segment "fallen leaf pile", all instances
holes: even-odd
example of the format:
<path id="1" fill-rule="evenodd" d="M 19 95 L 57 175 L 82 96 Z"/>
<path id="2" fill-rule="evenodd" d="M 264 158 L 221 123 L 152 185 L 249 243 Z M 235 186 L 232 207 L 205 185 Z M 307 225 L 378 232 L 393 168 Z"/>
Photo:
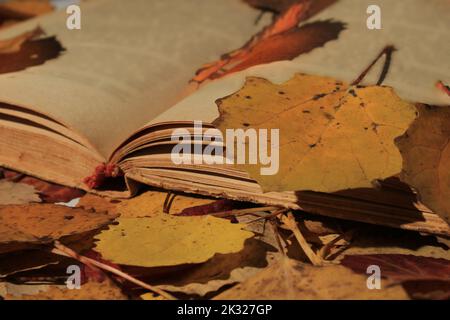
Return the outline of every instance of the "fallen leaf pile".
<path id="1" fill-rule="evenodd" d="M 242 203 L 171 194 L 158 190 L 149 190 L 132 199 L 114 200 L 88 194 L 82 197 L 75 208 L 51 204 L 25 204 L 0 206 L 0 296 L 8 300 L 15 299 L 143 299 L 158 300 L 172 298 L 237 299 L 443 299 L 448 296 L 448 270 L 450 263 L 449 239 L 423 235 L 413 232 L 298 213 L 288 214 L 293 220 L 288 221 L 283 217 L 286 211 L 268 211 L 262 206 L 259 211 L 249 204 L 242 209 Z M 372 264 L 380 265 L 382 272 L 382 289 L 368 290 L 366 268 Z M 67 268 L 71 265 L 80 266 L 82 282 L 80 290 L 66 288 Z M 401 267 L 404 263 L 417 265 L 417 269 Z M 39 279 L 46 279 L 44 284 L 34 284 Z M 172 207 L 165 206 L 172 197 Z M 315 264 L 311 266 L 311 257 L 315 259 Z M 21 182 L 9 183 L 21 186 Z"/>

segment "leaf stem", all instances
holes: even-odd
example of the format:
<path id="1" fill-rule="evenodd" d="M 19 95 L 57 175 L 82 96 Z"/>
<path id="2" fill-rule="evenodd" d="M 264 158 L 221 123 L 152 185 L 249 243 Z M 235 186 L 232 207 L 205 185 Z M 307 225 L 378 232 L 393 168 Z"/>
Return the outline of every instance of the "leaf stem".
<path id="1" fill-rule="evenodd" d="M 386 56 L 384 65 L 378 81 L 377 82 L 378 86 L 382 84 L 388 72 L 392 58 L 392 54 L 396 51 L 396 49 L 393 45 L 389 45 L 384 48 L 383 49 L 367 68 L 359 75 L 357 79 L 352 82 L 351 85 L 358 85 L 364 79 L 367 74 L 383 55 L 385 55 Z"/>
<path id="2" fill-rule="evenodd" d="M 72 258 L 79 261 L 84 264 L 90 267 L 94 266 L 100 269 L 107 271 L 125 279 L 135 284 L 153 292 L 158 294 L 163 297 L 169 300 L 177 300 L 175 297 L 164 291 L 156 287 L 152 286 L 133 277 L 127 274 L 122 271 L 93 259 L 80 255 L 68 247 L 65 246 L 58 241 L 54 241 L 54 248 L 50 251 L 55 254 Z"/>
<path id="3" fill-rule="evenodd" d="M 314 252 L 309 245 L 299 229 L 294 217 L 290 211 L 287 215 L 282 217 L 282 222 L 292 231 L 300 246 L 308 258 L 314 266 L 322 266 L 323 262 L 321 258 L 314 253 Z"/>

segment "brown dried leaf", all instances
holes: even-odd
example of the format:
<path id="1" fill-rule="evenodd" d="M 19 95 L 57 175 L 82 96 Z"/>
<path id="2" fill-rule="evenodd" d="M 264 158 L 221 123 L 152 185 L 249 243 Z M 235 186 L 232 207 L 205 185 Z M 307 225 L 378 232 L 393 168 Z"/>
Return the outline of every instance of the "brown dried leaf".
<path id="1" fill-rule="evenodd" d="M 2 278 L 21 272 L 33 270 L 37 270 L 45 267 L 51 264 L 58 264 L 63 258 L 47 252 L 39 250 L 22 250 L 24 251 L 19 251 L 2 254 L 0 254 L 0 278 Z"/>
<path id="2" fill-rule="evenodd" d="M 15 183 L 4 180 L 0 180 L 0 205 L 25 204 L 33 202 L 42 202 L 36 191 L 33 187 L 25 184 L 19 183 Z"/>
<path id="3" fill-rule="evenodd" d="M 0 19 L 6 19 L 23 20 L 48 13 L 53 11 L 53 7 L 49 0 L 10 0 L 0 4 Z"/>
<path id="4" fill-rule="evenodd" d="M 79 208 L 71 208 L 64 206 L 48 204 L 36 204 L 32 205 L 15 205 L 0 207 L 0 252 L 6 252 L 15 250 L 32 245 L 50 243 L 65 236 L 81 234 L 93 230 L 98 229 L 110 223 L 115 217 L 105 213 L 89 212 Z"/>
<path id="5" fill-rule="evenodd" d="M 276 249 L 256 239 L 248 239 L 245 243 L 244 249 L 240 252 L 228 254 L 217 254 L 205 263 L 192 267 L 185 271 L 176 273 L 170 277 L 161 280 L 162 284 L 157 287 L 167 291 L 204 296 L 209 293 L 216 291 L 226 285 L 242 282 L 255 275 L 272 263 L 276 253 Z"/>
<path id="6" fill-rule="evenodd" d="M 5 300 L 126 300 L 127 298 L 121 291 L 121 289 L 115 285 L 110 279 L 100 282 L 90 282 L 83 284 L 79 290 L 77 289 L 71 290 L 61 286 L 49 286 L 48 289 L 32 295 L 26 294 L 20 296 L 8 294 L 5 296 Z"/>
<path id="7" fill-rule="evenodd" d="M 341 264 L 359 274 L 366 274 L 368 266 L 373 265 L 379 266 L 381 272 L 381 276 L 390 280 L 394 283 L 402 283 L 407 292 L 412 298 L 431 299 L 450 299 L 450 260 L 399 254 L 376 254 L 374 255 L 357 255 L 347 256 L 342 260 Z"/>
<path id="8" fill-rule="evenodd" d="M 321 47 L 330 41 L 337 39 L 341 31 L 344 31 L 344 24 L 340 22 L 326 20 L 310 23 L 270 37 L 262 40 L 252 47 L 252 49 L 241 62 L 228 69 L 227 71 L 220 74 L 222 76 L 243 70 L 251 67 L 276 61 L 291 60 L 302 54 L 308 53 L 314 49 Z"/>
<path id="9" fill-rule="evenodd" d="M 337 257 L 338 260 L 342 259 L 344 255 L 362 255 L 385 254 L 396 254 L 420 256 L 425 257 L 440 258 L 450 260 L 450 250 L 439 243 L 437 238 L 433 236 L 423 236 L 415 232 L 375 227 L 367 227 L 357 232 L 354 236 L 350 246 Z"/>
<path id="10" fill-rule="evenodd" d="M 93 210 L 97 212 L 107 212 L 111 214 L 119 214 L 117 208 L 121 201 L 122 200 L 115 200 L 88 193 L 81 198 L 76 207 L 84 208 L 86 210 Z"/>
<path id="11" fill-rule="evenodd" d="M 26 69 L 30 67 L 40 65 L 49 60 L 56 58 L 65 50 L 60 43 L 55 37 L 37 38 L 44 33 L 38 26 L 36 29 L 26 32 L 11 39 L 3 40 L 0 41 L 0 74 L 14 72 Z"/>
<path id="12" fill-rule="evenodd" d="M 402 282 L 414 280 L 435 280 L 450 281 L 450 260 L 399 254 L 373 254 L 371 255 L 353 255 L 344 257 L 341 264 L 360 274 L 366 274 L 367 267 L 371 265 L 377 265 L 381 268 L 381 276 L 389 278 L 396 282 Z"/>
<path id="13" fill-rule="evenodd" d="M 30 176 L 25 175 L 15 171 L 3 169 L 3 174 L 6 180 L 9 181 L 18 182 L 29 185 L 35 188 L 38 192 L 40 197 L 44 202 L 49 203 L 64 202 L 68 202 L 73 199 L 78 198 L 84 195 L 84 191 L 74 188 L 67 187 L 49 182 Z"/>
<path id="14" fill-rule="evenodd" d="M 403 170 L 400 177 L 402 181 L 408 184 L 416 190 L 419 194 L 421 201 L 450 224 L 450 108 L 447 106 L 443 107 L 418 105 L 419 116 L 413 123 L 406 133 L 396 141 L 403 158 Z"/>
<path id="15" fill-rule="evenodd" d="M 317 299 L 408 299 L 407 295 L 401 286 L 384 287 L 384 290 L 369 290 L 366 283 L 367 277 L 355 274 L 344 267 L 337 265 L 322 267 L 316 267 L 298 262 L 290 259 L 284 258 L 277 263 L 254 276 L 248 280 L 217 296 L 213 299 L 222 300 L 236 299 L 251 300 L 292 300 L 300 299 L 304 300 Z"/>

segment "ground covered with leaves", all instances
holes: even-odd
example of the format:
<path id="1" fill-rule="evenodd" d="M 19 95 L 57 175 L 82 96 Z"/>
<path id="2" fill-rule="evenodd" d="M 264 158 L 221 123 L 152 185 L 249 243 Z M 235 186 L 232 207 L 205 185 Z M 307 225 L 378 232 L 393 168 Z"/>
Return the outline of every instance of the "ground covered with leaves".
<path id="1" fill-rule="evenodd" d="M 79 191 L 39 181 L 4 169 L 0 185 L 0 296 L 4 299 L 280 299 L 448 299 L 450 292 L 450 243 L 448 238 L 391 228 L 312 215 L 307 213 L 232 201 L 169 193 L 161 190 L 146 190 L 136 197 L 128 200 L 114 200 L 89 194 L 80 196 Z M 81 289 L 71 289 L 67 284 L 71 265 L 80 267 Z M 376 284 L 367 268 L 372 265 L 380 266 L 381 274 L 380 289 L 369 289 Z M 12 190 L 15 197 L 8 196 Z"/>

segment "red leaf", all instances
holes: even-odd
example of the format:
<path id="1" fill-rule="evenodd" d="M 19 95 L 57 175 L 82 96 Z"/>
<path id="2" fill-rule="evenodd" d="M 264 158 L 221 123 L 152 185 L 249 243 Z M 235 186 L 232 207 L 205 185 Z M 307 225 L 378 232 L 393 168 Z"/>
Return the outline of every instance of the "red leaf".
<path id="1" fill-rule="evenodd" d="M 195 76 L 192 81 L 200 83 L 205 81 L 219 78 L 231 73 L 242 70 L 257 65 L 277 61 L 286 60 L 290 60 L 315 48 L 322 46 L 327 42 L 336 39 L 344 27 L 343 23 L 329 21 L 312 23 L 299 28 L 298 24 L 315 14 L 336 1 L 337 0 L 309 0 L 287 1 L 280 3 L 273 1 L 257 1 L 248 1 L 250 5 L 261 8 L 269 8 L 273 11 L 277 11 L 281 12 L 274 21 L 273 23 L 254 36 L 241 48 L 223 55 L 220 60 L 207 64 L 197 71 Z"/>
<path id="2" fill-rule="evenodd" d="M 330 21 L 319 21 L 296 28 L 290 30 L 263 40 L 256 44 L 248 54 L 245 60 L 226 71 L 224 74 L 217 75 L 217 77 L 246 69 L 253 66 L 278 61 L 287 60 L 291 60 L 302 54 L 309 52 L 314 49 L 322 46 L 329 41 L 337 39 L 341 31 L 345 28 L 343 23 Z"/>
<path id="3" fill-rule="evenodd" d="M 389 278 L 397 282 L 400 282 L 412 280 L 441 280 L 450 281 L 450 260 L 425 257 L 411 255 L 393 254 L 374 254 L 370 255 L 346 255 L 342 261 L 342 264 L 357 273 L 361 273 L 366 274 L 367 267 L 371 265 L 377 265 L 381 268 L 381 276 Z"/>
<path id="4" fill-rule="evenodd" d="M 273 23 L 251 38 L 243 47 L 222 56 L 221 59 L 215 62 L 207 64 L 197 71 L 195 76 L 192 81 L 200 83 L 208 79 L 212 79 L 220 77 L 226 74 L 226 72 L 220 72 L 228 65 L 234 65 L 245 60 L 252 48 L 261 41 L 277 34 L 282 33 L 296 27 L 300 21 L 302 21 L 306 16 L 311 4 L 311 0 L 307 0 L 293 5 L 277 18 Z"/>
<path id="5" fill-rule="evenodd" d="M 404 288 L 412 298 L 421 299 L 450 299 L 450 260 L 410 255 L 394 254 L 375 254 L 371 255 L 353 255 L 345 256 L 341 263 L 355 272 L 366 275 L 367 266 L 374 265 L 380 266 L 381 276 L 390 279 L 395 283 L 401 283 Z"/>

